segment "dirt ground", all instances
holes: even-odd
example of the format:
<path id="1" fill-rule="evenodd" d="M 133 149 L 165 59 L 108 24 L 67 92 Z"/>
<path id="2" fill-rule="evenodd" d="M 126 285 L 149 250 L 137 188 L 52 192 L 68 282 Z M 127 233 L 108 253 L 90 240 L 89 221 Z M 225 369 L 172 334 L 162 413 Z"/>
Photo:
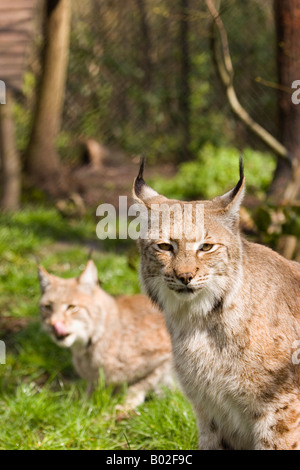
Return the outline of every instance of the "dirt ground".
<path id="1" fill-rule="evenodd" d="M 139 167 L 140 157 L 131 157 L 118 152 L 109 152 L 101 161 L 99 165 L 93 165 L 91 162 L 73 170 L 72 173 L 72 178 L 75 185 L 76 191 L 81 197 L 86 205 L 90 207 L 96 206 L 104 202 L 112 204 L 116 207 L 118 207 L 119 196 L 130 196 L 134 179 L 138 175 Z M 167 179 L 175 175 L 176 171 L 176 166 L 171 164 L 161 163 L 163 164 L 147 165 L 145 171 L 145 180 L 150 179 L 156 176 L 163 176 Z"/>

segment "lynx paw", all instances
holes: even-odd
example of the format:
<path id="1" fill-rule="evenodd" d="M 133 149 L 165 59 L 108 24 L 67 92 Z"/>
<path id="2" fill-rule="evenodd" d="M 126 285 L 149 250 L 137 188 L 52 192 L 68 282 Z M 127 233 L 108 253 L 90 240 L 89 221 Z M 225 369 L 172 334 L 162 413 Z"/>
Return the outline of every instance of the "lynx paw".
<path id="1" fill-rule="evenodd" d="M 121 404 L 116 405 L 115 409 L 116 411 L 116 421 L 118 422 L 127 419 L 129 419 L 134 416 L 140 414 L 135 409 L 131 407 L 126 405 L 126 402 L 125 405 L 119 405 Z"/>

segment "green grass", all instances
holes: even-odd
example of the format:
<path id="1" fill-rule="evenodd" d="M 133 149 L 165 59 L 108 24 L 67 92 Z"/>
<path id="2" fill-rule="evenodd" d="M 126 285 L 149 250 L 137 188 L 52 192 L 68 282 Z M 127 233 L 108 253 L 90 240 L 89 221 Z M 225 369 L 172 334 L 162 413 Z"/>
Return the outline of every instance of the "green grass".
<path id="1" fill-rule="evenodd" d="M 4 394 L 0 402 L 0 410 L 2 421 L 0 443 L 0 449 L 16 450 L 39 449 L 49 450 L 54 449 L 102 449 L 121 450 L 128 449 L 135 450 L 142 449 L 153 450 L 194 449 L 196 442 L 196 429 L 192 411 L 180 393 L 167 391 L 164 397 L 150 400 L 140 407 L 137 415 L 129 419 L 118 422 L 116 418 L 115 406 L 123 396 L 119 395 L 114 396 L 109 389 L 99 388 L 88 401 L 82 383 L 73 384 L 55 391 L 48 385 L 40 387 L 33 382 L 18 385 L 15 389 L 14 394 Z"/>
<path id="2" fill-rule="evenodd" d="M 0 316 L 28 318 L 29 324 L 18 332 L 0 332 L 0 339 L 6 342 L 6 364 L 0 364 L 0 449 L 162 449 L 193 449 L 197 447 L 196 426 L 191 406 L 179 391 L 174 392 L 166 391 L 162 398 L 152 397 L 138 408 L 138 413 L 127 420 L 120 421 L 116 419 L 115 405 L 123 401 L 125 390 L 115 395 L 110 388 L 106 389 L 100 385 L 91 398 L 85 395 L 86 383 L 76 375 L 71 363 L 70 352 L 56 346 L 40 328 L 38 305 L 40 295 L 35 256 L 51 272 L 63 277 L 79 275 L 87 260 L 90 249 L 94 247 L 93 258 L 97 266 L 103 288 L 113 295 L 135 293 L 140 291 L 137 272 L 138 255 L 134 242 L 99 241 L 96 236 L 96 220 L 91 214 L 80 220 L 68 220 L 53 208 L 28 207 L 14 214 L 0 214 Z"/>

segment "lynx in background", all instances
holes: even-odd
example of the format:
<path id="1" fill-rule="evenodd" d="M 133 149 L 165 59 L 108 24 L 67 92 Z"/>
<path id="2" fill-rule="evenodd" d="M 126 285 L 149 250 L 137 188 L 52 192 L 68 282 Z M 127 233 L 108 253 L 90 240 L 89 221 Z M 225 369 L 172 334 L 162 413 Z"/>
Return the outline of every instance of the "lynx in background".
<path id="1" fill-rule="evenodd" d="M 184 234 L 179 240 L 172 236 L 178 223 L 175 216 L 170 217 L 169 238 L 165 234 L 169 230 L 161 223 L 159 237 L 153 239 L 150 233 L 139 241 L 141 256 L 141 279 L 149 296 L 164 311 L 167 327 L 171 336 L 175 367 L 179 381 L 194 407 L 198 423 L 200 449 L 300 449 L 300 365 L 292 363 L 294 348 L 300 338 L 300 265 L 295 262 L 288 261 L 267 247 L 248 242 L 241 237 L 239 229 L 239 209 L 243 198 L 245 182 L 242 161 L 240 165 L 240 179 L 234 190 L 212 200 L 186 203 L 167 199 L 150 188 L 143 180 L 143 161 L 134 185 L 133 195 L 137 203 L 150 210 L 159 211 L 162 206 L 190 204 L 194 216 L 198 204 L 203 206 L 203 226 L 196 227 L 194 239 L 186 239 Z"/>
<path id="2" fill-rule="evenodd" d="M 42 295 L 40 303 L 41 317 L 43 328 L 59 346 L 71 349 L 73 362 L 76 370 L 80 376 L 89 382 L 89 392 L 93 387 L 99 376 L 99 368 L 103 369 L 106 382 L 117 386 L 125 382 L 129 384 L 128 395 L 125 408 L 129 409 L 134 408 L 143 402 L 147 393 L 151 391 L 158 391 L 160 385 L 169 386 L 173 383 L 171 357 L 171 348 L 169 336 L 165 326 L 163 315 L 153 306 L 148 298 L 141 295 L 125 296 L 115 299 L 100 288 L 98 281 L 97 268 L 91 259 L 79 278 L 64 279 L 50 274 L 43 268 L 39 266 L 38 271 Z"/>

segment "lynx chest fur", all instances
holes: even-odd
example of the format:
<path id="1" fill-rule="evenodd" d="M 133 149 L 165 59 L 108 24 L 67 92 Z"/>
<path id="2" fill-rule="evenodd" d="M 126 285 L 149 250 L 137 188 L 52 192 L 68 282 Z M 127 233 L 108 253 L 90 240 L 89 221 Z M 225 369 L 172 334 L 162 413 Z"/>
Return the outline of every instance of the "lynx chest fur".
<path id="1" fill-rule="evenodd" d="M 300 449 L 300 366 L 293 361 L 293 354 L 300 338 L 300 265 L 286 260 L 268 248 L 244 240 L 239 233 L 239 210 L 244 190 L 243 167 L 240 163 L 240 180 L 233 190 L 211 201 L 187 202 L 169 200 L 153 191 L 143 180 L 143 163 L 134 185 L 134 199 L 148 215 L 146 235 L 139 240 L 141 255 L 141 278 L 148 295 L 164 311 L 167 327 L 171 337 L 176 372 L 183 389 L 193 405 L 198 423 L 200 449 Z M 160 220 L 160 224 L 153 229 L 152 220 Z M 181 216 L 186 213 L 191 215 L 188 221 Z M 158 212 L 162 215 L 153 217 Z"/>
<path id="2" fill-rule="evenodd" d="M 152 304 L 148 298 L 142 295 L 124 296 L 116 299 L 109 295 L 99 286 L 96 265 L 90 260 L 79 278 L 63 279 L 47 273 L 43 268 L 39 266 L 39 276 L 42 293 L 40 304 L 42 324 L 45 330 L 59 346 L 71 349 L 73 362 L 76 369 L 80 376 L 88 381 L 91 391 L 99 376 L 99 369 L 102 369 L 107 383 L 117 386 L 125 382 L 129 385 L 126 407 L 133 408 L 142 402 L 148 392 L 157 390 L 162 385 L 170 386 L 173 382 L 170 338 L 165 325 L 164 317 Z"/>

